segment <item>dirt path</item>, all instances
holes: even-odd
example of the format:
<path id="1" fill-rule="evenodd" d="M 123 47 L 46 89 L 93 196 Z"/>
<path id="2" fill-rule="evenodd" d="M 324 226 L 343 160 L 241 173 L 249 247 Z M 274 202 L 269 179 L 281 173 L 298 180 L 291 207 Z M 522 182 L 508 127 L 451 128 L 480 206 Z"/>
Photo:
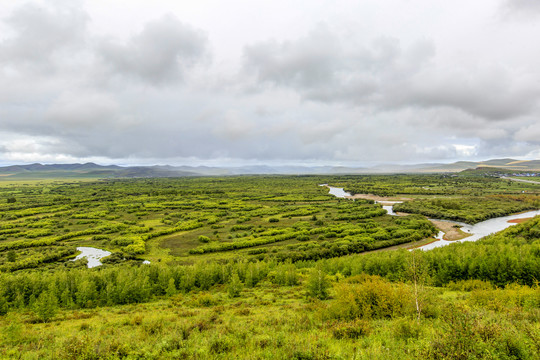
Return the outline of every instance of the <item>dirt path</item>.
<path id="1" fill-rule="evenodd" d="M 536 184 L 540 184 L 540 181 L 534 181 L 530 180 L 520 179 L 505 177 L 501 177 L 501 179 L 505 180 L 509 180 L 519 182 L 529 183 Z"/>

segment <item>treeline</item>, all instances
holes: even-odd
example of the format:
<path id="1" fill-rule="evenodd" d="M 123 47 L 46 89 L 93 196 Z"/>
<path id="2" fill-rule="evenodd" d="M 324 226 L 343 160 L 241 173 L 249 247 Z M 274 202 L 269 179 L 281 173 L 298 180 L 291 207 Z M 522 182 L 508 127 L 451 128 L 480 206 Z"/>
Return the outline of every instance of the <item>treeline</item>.
<path id="1" fill-rule="evenodd" d="M 467 197 L 453 198 L 419 199 L 396 204 L 394 206 L 394 211 L 424 215 L 431 218 L 453 220 L 473 224 L 493 218 L 504 216 L 523 211 L 530 210 L 534 210 L 538 208 L 538 204 L 523 197 L 489 196 L 487 197 Z"/>
<path id="2" fill-rule="evenodd" d="M 298 283 L 297 269 L 290 263 L 279 264 L 275 262 L 241 262 L 224 264 L 210 263 L 187 266 L 138 265 L 127 267 L 102 267 L 91 270 L 85 269 L 71 269 L 49 273 L 34 272 L 30 273 L 0 274 L 0 315 L 5 314 L 8 309 L 34 308 L 41 301 L 48 301 L 55 306 L 67 309 L 90 308 L 102 306 L 147 302 L 163 296 L 169 296 L 179 293 L 185 293 L 195 290 L 207 290 L 213 286 L 226 284 L 239 279 L 245 287 L 253 287 L 264 278 L 278 285 L 294 285 Z"/>
<path id="3" fill-rule="evenodd" d="M 380 196 L 413 195 L 435 195 L 480 196 L 503 193 L 521 194 L 524 189 L 529 193 L 538 193 L 538 186 L 533 184 L 518 184 L 490 177 L 472 177 L 457 175 L 439 174 L 441 175 L 414 175 L 374 175 L 352 176 L 344 176 L 336 178 L 332 185 L 340 187 L 344 187 L 345 191 L 355 194 L 372 194 Z"/>
<path id="4" fill-rule="evenodd" d="M 280 261 L 290 261 L 294 262 L 305 261 L 314 261 L 324 259 L 334 258 L 352 254 L 356 254 L 385 248 L 402 244 L 418 241 L 432 235 L 432 231 L 425 231 L 423 232 L 417 232 L 407 233 L 408 235 L 400 237 L 394 237 L 387 240 L 376 241 L 372 238 L 368 237 L 363 237 L 357 238 L 351 237 L 347 237 L 342 240 L 331 243 L 326 242 L 320 243 L 312 242 L 305 249 L 301 248 L 305 245 L 298 245 L 296 248 L 286 252 L 276 254 L 274 257 Z M 264 258 L 263 256 L 259 255 L 259 258 Z"/>

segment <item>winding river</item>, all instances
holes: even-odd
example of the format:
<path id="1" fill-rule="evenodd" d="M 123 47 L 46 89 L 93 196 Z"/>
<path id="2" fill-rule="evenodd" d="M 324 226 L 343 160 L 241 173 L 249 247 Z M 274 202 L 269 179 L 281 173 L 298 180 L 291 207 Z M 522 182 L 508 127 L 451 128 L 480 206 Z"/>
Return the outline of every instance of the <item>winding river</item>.
<path id="1" fill-rule="evenodd" d="M 529 218 L 540 215 L 540 210 L 535 210 L 517 214 L 490 219 L 473 225 L 459 222 L 452 222 L 461 226 L 461 230 L 472 235 L 460 240 L 448 241 L 443 239 L 444 232 L 440 231 L 438 235 L 434 237 L 439 240 L 420 247 L 420 249 L 427 250 L 448 245 L 455 242 L 474 241 L 478 240 L 486 236 L 503 230 L 517 223 L 511 223 L 508 221 L 518 219 Z M 326 186 L 330 189 L 329 193 L 341 198 L 345 198 L 352 194 L 345 192 L 343 188 L 334 188 L 325 184 L 321 186 Z M 382 205 L 389 215 L 397 215 L 393 210 L 393 205 Z M 437 220 L 440 221 L 447 221 L 445 220 Z"/>

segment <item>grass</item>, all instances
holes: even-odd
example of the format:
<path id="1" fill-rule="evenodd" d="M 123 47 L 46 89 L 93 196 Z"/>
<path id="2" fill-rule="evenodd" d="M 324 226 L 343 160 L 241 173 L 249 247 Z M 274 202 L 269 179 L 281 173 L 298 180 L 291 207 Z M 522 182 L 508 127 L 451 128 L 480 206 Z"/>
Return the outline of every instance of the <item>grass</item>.
<path id="1" fill-rule="evenodd" d="M 379 251 L 429 242 L 436 229 L 423 216 L 394 217 L 380 213 L 379 205 L 364 201 L 339 200 L 318 185 L 324 182 L 378 193 L 403 191 L 414 203 L 451 204 L 441 209 L 450 216 L 463 196 L 473 200 L 471 193 L 488 201 L 535 205 L 538 194 L 521 194 L 521 185 L 531 191 L 530 185 L 484 180 L 427 176 L 315 177 L 248 176 L 224 178 L 143 179 L 139 180 L 0 182 L 0 358 L 13 359 L 349 359 L 534 359 L 540 352 L 540 291 L 537 285 L 539 221 L 535 218 L 478 243 L 458 244 L 429 252 Z M 89 271 L 82 262 L 66 261 L 71 255 L 40 262 L 42 256 L 82 245 L 94 246 L 115 252 L 115 262 Z M 240 248 L 200 254 L 189 253 L 209 245 L 242 244 Z M 300 234 L 252 246 L 255 241 L 291 233 Z M 411 281 L 413 268 L 419 282 L 420 294 L 415 297 Z M 462 209 L 467 216 L 477 210 L 468 203 Z M 149 259 L 153 265 L 143 267 L 137 258 Z M 422 310 L 418 319 L 415 302 L 419 300 Z M 14 264 L 29 264 L 21 269 L 9 268 Z M 426 194 L 446 191 L 447 195 Z M 420 262 L 411 265 L 412 256 Z"/>
<path id="2" fill-rule="evenodd" d="M 232 358 L 241 359 L 348 359 L 355 358 L 398 359 L 438 358 L 449 345 L 444 341 L 452 341 L 453 350 L 465 350 L 474 353 L 485 348 L 497 358 L 513 351 L 534 358 L 534 333 L 538 332 L 540 316 L 534 308 L 513 308 L 511 299 L 494 311 L 476 301 L 474 293 L 443 288 L 428 288 L 425 293 L 430 294 L 424 304 L 426 315 L 419 322 L 414 319 L 414 312 L 385 318 L 370 318 L 338 319 L 330 310 L 340 301 L 336 297 L 321 302 L 306 297 L 303 285 L 284 287 L 265 282 L 254 288 L 244 289 L 240 298 L 228 298 L 225 288 L 218 286 L 209 291 L 179 294 L 167 299 L 145 304 L 108 307 L 89 310 L 61 311 L 51 322 L 43 323 L 35 322 L 32 312 L 11 313 L 0 319 L 0 325 L 3 330 L 0 345 L 1 358 L 40 359 L 131 359 L 146 358 L 175 359 L 179 358 L 210 359 Z M 461 324 L 443 314 L 444 308 L 464 311 L 470 318 L 459 318 L 466 323 Z M 460 326 L 464 327 L 474 339 L 484 337 L 479 343 L 469 343 L 457 333 L 451 333 Z M 498 298 L 518 296 L 500 289 L 497 294 Z M 496 341 L 511 341 L 514 349 L 506 349 Z M 521 318 L 529 318 L 533 322 L 521 325 L 516 321 Z M 513 341 L 505 335 L 510 328 L 517 340 Z M 413 297 L 399 300 L 412 307 Z M 379 285 L 394 288 L 399 285 L 389 285 L 376 279 Z M 539 289 L 526 289 L 533 297 Z M 454 355 L 447 358 L 462 358 Z"/>

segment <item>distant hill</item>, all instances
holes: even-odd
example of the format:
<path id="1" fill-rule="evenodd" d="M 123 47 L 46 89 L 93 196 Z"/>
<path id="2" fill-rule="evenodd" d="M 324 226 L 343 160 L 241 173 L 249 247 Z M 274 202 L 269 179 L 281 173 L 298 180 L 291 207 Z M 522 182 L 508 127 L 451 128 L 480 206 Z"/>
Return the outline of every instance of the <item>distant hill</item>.
<path id="1" fill-rule="evenodd" d="M 51 164 L 45 165 L 36 163 L 27 165 L 17 165 L 0 167 L 0 179 L 28 179 L 51 178 L 127 178 L 146 177 L 150 178 L 155 177 L 175 177 L 200 175 L 200 174 L 179 169 L 155 166 L 125 167 L 114 165 L 109 165 L 105 166 L 92 163 L 78 164 Z"/>
<path id="2" fill-rule="evenodd" d="M 494 159 L 480 162 L 460 161 L 448 164 L 434 163 L 409 165 L 389 164 L 375 166 L 367 168 L 335 166 L 270 166 L 266 165 L 231 167 L 225 165 L 221 167 L 194 166 L 172 166 L 168 165 L 138 166 L 99 165 L 94 163 L 58 164 L 41 164 L 37 163 L 24 165 L 16 165 L 0 167 L 0 179 L 33 179 L 56 178 L 142 178 L 165 177 L 202 176 L 218 176 L 252 174 L 281 174 L 300 175 L 317 174 L 321 175 L 354 174 L 381 174 L 404 173 L 439 173 L 458 172 L 480 168 L 485 169 L 498 169 L 495 171 L 516 172 L 540 171 L 540 160 Z"/>

